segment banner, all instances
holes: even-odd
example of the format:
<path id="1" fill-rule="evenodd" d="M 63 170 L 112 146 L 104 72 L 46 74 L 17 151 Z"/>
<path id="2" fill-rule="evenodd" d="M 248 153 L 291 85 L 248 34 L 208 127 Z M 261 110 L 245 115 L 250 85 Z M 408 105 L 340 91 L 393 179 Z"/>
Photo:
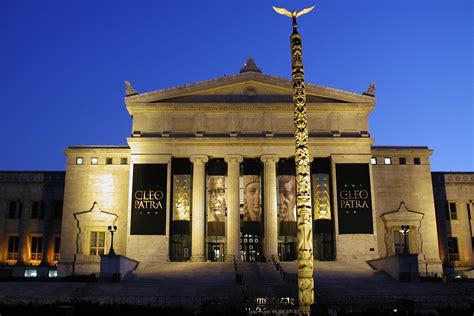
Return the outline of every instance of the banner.
<path id="1" fill-rule="evenodd" d="M 281 222 L 296 222 L 296 184 L 294 175 L 278 175 L 279 187 L 279 210 L 278 208 L 279 220 Z"/>
<path id="2" fill-rule="evenodd" d="M 313 185 L 313 216 L 314 220 L 323 220 L 321 219 L 331 220 L 330 185 L 329 178 L 329 174 L 318 173 L 312 175 Z"/>
<path id="3" fill-rule="evenodd" d="M 131 235 L 166 235 L 166 207 L 167 173 L 167 164 L 133 164 L 133 180 L 131 206 Z"/>
<path id="4" fill-rule="evenodd" d="M 191 176 L 188 174 L 182 174 L 178 175 L 173 175 L 173 204 L 172 221 L 190 221 L 190 198 L 191 194 L 190 189 Z"/>
<path id="5" fill-rule="evenodd" d="M 369 164 L 336 164 L 338 218 L 339 234 L 373 234 L 371 195 L 369 168 Z"/>
<path id="6" fill-rule="evenodd" d="M 225 176 L 209 176 L 208 179 L 208 222 L 220 222 L 224 223 L 227 209 L 226 200 Z"/>
<path id="7" fill-rule="evenodd" d="M 261 180 L 259 175 L 243 175 L 243 222 L 260 222 L 262 213 L 261 206 L 260 201 L 261 203 L 261 185 L 260 187 Z"/>

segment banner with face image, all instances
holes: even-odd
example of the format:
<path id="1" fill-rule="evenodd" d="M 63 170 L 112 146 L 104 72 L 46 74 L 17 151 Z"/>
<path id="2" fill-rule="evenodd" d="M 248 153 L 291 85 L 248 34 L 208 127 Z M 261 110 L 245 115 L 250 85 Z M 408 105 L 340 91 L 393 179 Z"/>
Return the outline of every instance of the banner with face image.
<path id="1" fill-rule="evenodd" d="M 261 206 L 261 179 L 259 175 L 243 175 L 243 222 L 260 222 L 262 213 Z"/>
<path id="2" fill-rule="evenodd" d="M 280 222 L 296 222 L 296 177 L 293 175 L 278 175 L 279 187 L 279 207 L 278 211 L 279 217 Z"/>

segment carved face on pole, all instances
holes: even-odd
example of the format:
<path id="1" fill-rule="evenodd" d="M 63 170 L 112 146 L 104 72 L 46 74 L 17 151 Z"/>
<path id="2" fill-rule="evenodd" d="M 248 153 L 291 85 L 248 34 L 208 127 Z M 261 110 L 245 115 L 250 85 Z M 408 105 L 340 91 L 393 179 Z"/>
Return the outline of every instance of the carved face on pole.
<path id="1" fill-rule="evenodd" d="M 296 221 L 296 195 L 295 176 L 287 175 L 279 176 L 279 196 L 280 200 L 279 213 L 280 221 Z"/>
<path id="2" fill-rule="evenodd" d="M 225 220 L 226 209 L 225 192 L 225 176 L 210 176 L 208 180 L 209 208 L 208 217 L 208 222 L 224 222 Z"/>
<path id="3" fill-rule="evenodd" d="M 243 175 L 244 189 L 244 216 L 243 221 L 254 221 L 259 222 L 261 219 L 260 194 L 260 177 L 256 175 Z"/>

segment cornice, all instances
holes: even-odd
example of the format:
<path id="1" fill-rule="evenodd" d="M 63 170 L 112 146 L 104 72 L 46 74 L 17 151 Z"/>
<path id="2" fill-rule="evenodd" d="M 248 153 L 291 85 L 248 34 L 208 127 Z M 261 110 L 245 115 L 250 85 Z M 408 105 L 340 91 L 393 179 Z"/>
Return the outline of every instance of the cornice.
<path id="1" fill-rule="evenodd" d="M 142 144 L 147 145 L 153 144 L 160 145 L 187 146 L 294 146 L 294 141 L 293 137 L 287 138 L 259 137 L 249 138 L 210 137 L 188 138 L 164 138 L 160 137 L 152 138 L 133 138 L 129 137 L 127 140 L 130 146 L 138 145 Z M 332 138 L 309 137 L 309 146 L 327 146 L 360 145 L 373 144 L 373 138 L 346 138 L 342 137 Z"/>
<path id="2" fill-rule="evenodd" d="M 185 104 L 175 104 L 171 103 L 159 104 L 136 103 L 127 105 L 127 109 L 131 115 L 138 113 L 202 113 L 206 112 L 213 113 L 237 113 L 241 112 L 246 113 L 250 112 L 253 113 L 265 112 L 280 113 L 291 113 L 295 110 L 293 104 L 289 103 L 273 103 L 269 104 L 259 103 L 229 103 Z M 306 108 L 308 113 L 321 112 L 349 112 L 370 113 L 374 106 L 369 103 L 308 103 Z"/>

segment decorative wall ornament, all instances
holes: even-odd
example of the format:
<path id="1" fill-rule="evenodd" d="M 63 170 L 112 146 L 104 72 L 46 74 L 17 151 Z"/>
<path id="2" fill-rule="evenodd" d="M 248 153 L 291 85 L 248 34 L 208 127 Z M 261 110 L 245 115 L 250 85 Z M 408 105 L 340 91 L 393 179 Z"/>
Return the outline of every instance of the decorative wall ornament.
<path id="1" fill-rule="evenodd" d="M 364 92 L 363 91 L 363 95 L 365 95 L 375 97 L 375 82 L 370 82 L 368 89 Z"/>
<path id="2" fill-rule="evenodd" d="M 126 96 L 130 96 L 138 94 L 138 92 L 134 89 L 129 81 L 125 81 L 125 88 Z"/>
<path id="3" fill-rule="evenodd" d="M 104 232 L 108 226 L 115 226 L 119 215 L 112 213 L 103 211 L 99 206 L 97 202 L 94 201 L 91 208 L 87 211 L 79 212 L 73 214 L 74 218 L 75 218 L 78 231 L 76 237 L 76 254 L 87 254 L 84 248 L 85 240 L 86 236 L 85 235 L 86 230 L 90 227 L 104 227 Z"/>
<path id="4" fill-rule="evenodd" d="M 413 211 L 408 209 L 404 201 L 401 202 L 397 210 L 384 213 L 380 217 L 384 223 L 385 233 L 384 239 L 386 248 L 386 256 L 393 255 L 395 252 L 393 235 L 393 231 L 398 231 L 402 225 L 406 225 L 410 226 L 409 238 L 408 239 L 411 246 L 410 249 L 410 253 L 416 253 L 420 254 L 423 253 L 423 242 L 422 235 L 420 231 L 424 216 L 424 213 Z"/>

